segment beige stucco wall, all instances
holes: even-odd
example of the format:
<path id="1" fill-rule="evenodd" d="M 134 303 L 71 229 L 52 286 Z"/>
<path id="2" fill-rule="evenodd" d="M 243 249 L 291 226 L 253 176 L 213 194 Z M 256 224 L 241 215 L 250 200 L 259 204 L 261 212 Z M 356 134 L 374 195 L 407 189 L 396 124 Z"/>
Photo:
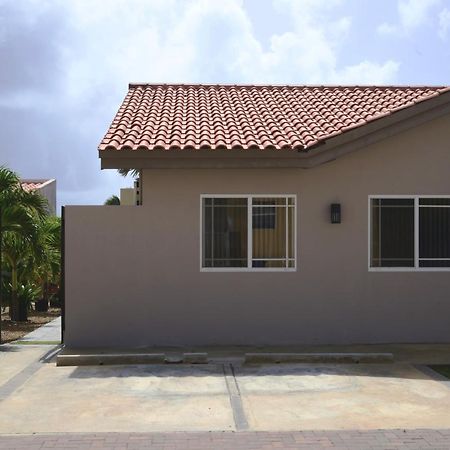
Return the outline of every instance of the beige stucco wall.
<path id="1" fill-rule="evenodd" d="M 144 205 L 140 207 L 66 207 L 66 343 L 70 346 L 123 346 L 213 344 L 282 344 L 412 342 L 450 342 L 450 272 L 368 272 L 368 194 L 450 194 L 450 117 L 447 116 L 324 165 L 311 169 L 146 170 L 143 175 Z M 223 273 L 199 272 L 200 198 L 201 193 L 297 194 L 297 272 L 257 273 Z M 329 204 L 338 201 L 342 206 L 342 224 L 330 225 Z"/>
<path id="2" fill-rule="evenodd" d="M 133 188 L 121 188 L 120 191 L 120 205 L 123 206 L 129 206 L 134 205 L 136 204 L 135 195 L 135 189 Z"/>
<path id="3" fill-rule="evenodd" d="M 38 190 L 48 201 L 51 214 L 55 215 L 56 213 L 56 196 L 57 192 L 56 185 L 56 180 L 52 180 L 52 181 L 46 184 Z"/>

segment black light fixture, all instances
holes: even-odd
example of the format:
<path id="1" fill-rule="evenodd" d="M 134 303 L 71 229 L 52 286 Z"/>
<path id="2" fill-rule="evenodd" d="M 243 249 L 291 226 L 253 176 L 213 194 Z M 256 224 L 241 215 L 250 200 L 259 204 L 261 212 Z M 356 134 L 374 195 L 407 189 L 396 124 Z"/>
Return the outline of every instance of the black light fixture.
<path id="1" fill-rule="evenodd" d="M 333 224 L 337 224 L 341 223 L 341 204 L 337 203 L 332 203 L 331 206 L 330 210 L 331 222 Z"/>

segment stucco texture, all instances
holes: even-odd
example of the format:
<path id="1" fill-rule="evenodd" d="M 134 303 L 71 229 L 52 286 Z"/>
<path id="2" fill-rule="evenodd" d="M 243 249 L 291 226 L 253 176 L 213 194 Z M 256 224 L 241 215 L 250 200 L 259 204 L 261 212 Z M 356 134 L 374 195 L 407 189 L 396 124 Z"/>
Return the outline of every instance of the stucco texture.
<path id="1" fill-rule="evenodd" d="M 103 346 L 132 347 L 160 345 L 264 345 L 429 342 L 450 342 L 450 272 L 368 272 L 368 195 L 380 194 L 450 194 L 450 116 L 445 116 L 312 169 L 151 169 L 143 171 L 143 205 L 134 207 L 74 206 L 66 208 L 66 344 L 75 347 Z M 200 272 L 200 194 L 297 194 L 297 270 L 293 272 Z M 329 216 L 330 203 L 342 204 L 342 224 L 331 224 Z"/>

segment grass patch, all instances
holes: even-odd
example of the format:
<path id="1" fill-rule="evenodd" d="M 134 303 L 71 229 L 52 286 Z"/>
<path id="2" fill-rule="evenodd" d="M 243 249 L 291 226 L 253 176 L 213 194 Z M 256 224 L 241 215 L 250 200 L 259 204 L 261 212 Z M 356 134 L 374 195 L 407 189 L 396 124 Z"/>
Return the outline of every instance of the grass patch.
<path id="1" fill-rule="evenodd" d="M 449 379 L 450 379 L 450 365 L 433 365 L 429 367 L 436 372 L 444 376 Z"/>
<path id="2" fill-rule="evenodd" d="M 15 345 L 57 345 L 61 343 L 60 341 L 21 341 L 19 340 L 12 343 Z"/>

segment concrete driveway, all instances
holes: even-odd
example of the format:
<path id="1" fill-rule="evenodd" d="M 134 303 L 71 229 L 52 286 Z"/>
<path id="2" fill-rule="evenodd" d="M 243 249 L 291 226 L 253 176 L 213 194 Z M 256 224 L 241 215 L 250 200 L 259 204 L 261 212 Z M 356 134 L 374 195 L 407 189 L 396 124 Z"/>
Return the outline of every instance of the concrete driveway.
<path id="1" fill-rule="evenodd" d="M 93 432 L 110 432 L 238 430 L 363 430 L 405 428 L 450 428 L 450 389 L 448 383 L 437 380 L 410 364 L 358 365 L 284 365 L 249 367 L 228 362 L 205 365 L 167 365 L 56 367 L 52 358 L 52 348 L 48 346 L 10 346 L 0 346 L 0 433 Z"/>

